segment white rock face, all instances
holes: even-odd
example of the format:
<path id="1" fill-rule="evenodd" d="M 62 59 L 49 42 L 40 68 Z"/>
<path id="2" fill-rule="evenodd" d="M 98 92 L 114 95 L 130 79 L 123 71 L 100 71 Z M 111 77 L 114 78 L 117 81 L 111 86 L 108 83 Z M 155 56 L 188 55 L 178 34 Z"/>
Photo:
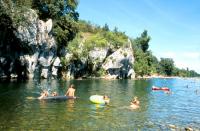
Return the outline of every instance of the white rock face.
<path id="1" fill-rule="evenodd" d="M 38 20 L 37 25 L 38 33 L 42 33 L 41 34 L 45 32 L 46 25 L 44 21 L 40 20 Z"/>
<path id="2" fill-rule="evenodd" d="M 126 78 L 130 77 L 133 78 L 135 74 L 133 69 L 132 66 L 134 62 L 133 49 L 132 51 L 131 43 L 129 43 L 128 46 L 120 48 L 108 57 L 106 58 L 105 63 L 103 63 L 102 67 L 108 72 L 110 76 L 114 76 L 118 78 Z"/>
<path id="3" fill-rule="evenodd" d="M 27 42 L 28 45 L 32 45 L 31 44 L 35 45 L 36 43 L 37 28 L 37 24 L 38 18 L 37 14 L 34 10 L 30 9 L 25 13 L 24 12 L 24 16 L 26 19 L 26 23 L 25 21 L 26 25 L 25 23 L 26 26 L 22 25 L 19 26 L 17 32 L 16 31 L 16 36 L 23 42 Z"/>
<path id="4" fill-rule="evenodd" d="M 59 57 L 56 57 L 55 62 L 54 60 L 53 66 L 57 66 L 55 67 L 61 66 L 61 62 Z"/>
<path id="5" fill-rule="evenodd" d="M 129 78 L 133 79 L 135 78 L 135 73 L 133 69 L 130 69 L 128 72 L 128 73 L 127 77 L 131 77 Z"/>
<path id="6" fill-rule="evenodd" d="M 89 57 L 91 60 L 93 64 L 93 69 L 91 70 L 95 71 L 101 64 L 102 66 L 102 64 L 105 59 L 107 55 L 108 49 L 104 48 L 96 48 L 92 50 L 89 52 Z"/>
<path id="7" fill-rule="evenodd" d="M 52 75 L 57 76 L 57 73 L 58 69 L 57 68 L 53 66 L 52 69 Z"/>
<path id="8" fill-rule="evenodd" d="M 93 68 L 89 70 L 93 72 L 97 72 L 103 68 L 103 69 L 107 71 L 108 75 L 104 77 L 107 78 L 111 79 L 124 78 L 135 78 L 135 73 L 133 69 L 134 58 L 133 53 L 132 47 L 130 42 L 128 42 L 127 46 L 122 47 L 117 50 L 111 54 L 108 53 L 109 49 L 107 48 L 94 48 L 93 50 L 89 51 L 89 56 L 88 54 L 90 66 L 88 66 L 86 61 L 84 60 L 82 60 L 78 62 L 75 63 L 77 64 L 71 63 L 69 63 L 66 78 L 72 78 L 77 77 L 77 74 L 79 74 L 83 72 L 89 68 Z M 68 53 L 66 53 L 65 57 L 67 61 L 70 61 L 72 54 Z"/>
<path id="9" fill-rule="evenodd" d="M 28 62 L 29 64 L 28 65 L 28 69 L 29 77 L 32 78 L 35 76 L 33 74 L 36 68 L 37 63 L 38 59 L 38 57 L 39 53 L 37 52 L 35 52 L 32 56 L 28 55 L 25 56 L 25 58 Z"/>
<path id="10" fill-rule="evenodd" d="M 58 69 L 61 65 L 62 67 L 61 62 L 59 57 L 57 57 L 54 62 L 53 65 L 52 70 L 52 74 L 53 76 L 57 76 Z"/>
<path id="11" fill-rule="evenodd" d="M 101 48 L 97 48 L 93 49 L 93 50 L 89 52 L 89 57 L 93 60 L 98 60 L 99 62 L 103 62 L 103 61 L 106 57 L 108 50 L 109 49 Z"/>
<path id="12" fill-rule="evenodd" d="M 45 24 L 47 33 L 49 33 L 52 29 L 53 24 L 52 19 L 49 19 Z"/>
<path id="13" fill-rule="evenodd" d="M 31 9 L 24 13 L 24 17 L 26 21 L 25 24 L 19 26 L 17 32 L 16 31 L 16 36 L 23 42 L 24 42 L 33 50 L 33 54 L 25 57 L 28 63 L 27 71 L 28 69 L 29 76 L 34 76 L 34 71 L 39 68 L 35 68 L 38 66 L 41 66 L 41 76 L 45 78 L 47 78 L 49 70 L 51 70 L 50 67 L 53 63 L 54 60 L 56 56 L 56 44 L 55 40 L 49 33 L 51 32 L 53 24 L 51 19 L 50 19 L 45 22 L 41 20 L 38 19 L 38 15 L 37 14 L 34 10 Z M 54 75 L 58 75 L 57 74 L 56 70 L 53 70 Z M 57 58 L 56 63 L 56 64 L 60 62 L 59 61 Z"/>
<path id="14" fill-rule="evenodd" d="M 48 69 L 42 69 L 41 77 L 47 79 L 48 77 Z"/>

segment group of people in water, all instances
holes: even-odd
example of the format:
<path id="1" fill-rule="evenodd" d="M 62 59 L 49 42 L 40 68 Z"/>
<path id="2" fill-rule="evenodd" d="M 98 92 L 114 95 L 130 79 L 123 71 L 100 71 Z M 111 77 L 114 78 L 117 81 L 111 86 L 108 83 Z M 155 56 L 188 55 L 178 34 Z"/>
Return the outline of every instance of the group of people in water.
<path id="1" fill-rule="evenodd" d="M 71 84 L 65 94 L 65 96 L 72 97 L 76 98 L 75 97 L 75 91 L 74 86 L 75 85 Z M 130 103 L 130 108 L 135 109 L 139 108 L 140 103 L 137 97 L 134 97 L 132 101 Z M 37 98 L 40 99 L 44 99 L 45 97 L 52 96 L 58 96 L 58 93 L 57 92 L 53 92 L 50 96 L 48 92 L 49 91 L 44 91 L 42 92 L 40 97 Z M 109 96 L 105 95 L 104 94 L 103 99 L 105 102 L 105 104 L 109 104 L 110 100 Z"/>
<path id="2" fill-rule="evenodd" d="M 72 97 L 73 98 L 74 97 L 75 98 L 74 92 L 75 93 L 74 85 L 72 85 L 74 84 L 70 85 L 66 93 L 65 92 L 65 96 Z M 44 91 L 42 92 L 40 97 L 38 97 L 38 99 L 42 99 L 49 96 L 54 96 L 58 96 L 58 93 L 56 92 L 54 92 L 50 95 L 49 95 L 48 91 Z"/>

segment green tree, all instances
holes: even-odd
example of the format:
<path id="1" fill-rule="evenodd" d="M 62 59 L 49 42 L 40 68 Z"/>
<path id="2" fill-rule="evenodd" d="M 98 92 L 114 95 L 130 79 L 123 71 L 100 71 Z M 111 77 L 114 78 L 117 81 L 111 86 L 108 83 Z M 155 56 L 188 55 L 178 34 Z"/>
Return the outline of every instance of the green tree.
<path id="1" fill-rule="evenodd" d="M 149 75 L 156 74 L 158 73 L 159 65 L 158 59 L 154 56 L 153 55 L 151 51 L 148 51 L 144 54 L 146 54 L 146 56 L 148 64 L 149 68 L 148 66 L 149 70 Z"/>
<path id="2" fill-rule="evenodd" d="M 149 44 L 148 46 L 148 44 L 150 40 L 150 35 L 149 37 L 146 30 L 140 35 L 142 36 L 135 38 L 137 39 L 131 39 L 135 59 L 134 68 L 137 76 L 151 75 L 156 73 L 159 71 L 157 71 L 159 67 L 158 61 L 156 57 L 154 56 L 153 55 L 151 51 L 148 51 Z"/>
<path id="3" fill-rule="evenodd" d="M 149 73 L 148 62 L 146 56 L 145 52 L 144 54 L 143 52 L 140 48 L 139 50 L 135 50 L 134 53 L 135 61 L 134 65 L 134 69 L 136 74 L 136 76 L 141 76 L 148 75 Z"/>
<path id="4" fill-rule="evenodd" d="M 137 46 L 137 47 L 142 49 L 143 52 L 146 52 L 148 50 L 149 46 L 149 42 L 151 38 L 149 37 L 151 36 L 148 36 L 147 30 L 144 30 L 140 37 L 136 38 L 135 41 L 135 46 Z"/>
<path id="5" fill-rule="evenodd" d="M 90 21 L 80 20 L 78 22 L 78 28 L 80 31 L 81 32 L 97 33 L 101 28 L 99 27 L 101 26 L 93 25 Z"/>
<path id="6" fill-rule="evenodd" d="M 103 26 L 102 30 L 103 29 L 105 31 L 109 31 L 109 27 L 107 23 Z"/>
<path id="7" fill-rule="evenodd" d="M 69 41 L 73 40 L 76 35 L 78 32 L 78 27 L 77 23 L 70 19 L 72 18 L 69 17 L 61 16 L 59 19 L 55 20 L 54 21 L 53 29 L 52 32 L 53 30 L 53 35 L 54 35 L 58 44 L 58 48 L 62 48 L 62 47 L 67 45 Z"/>
<path id="8" fill-rule="evenodd" d="M 12 0 L 13 4 L 18 8 L 24 7 L 25 6 L 29 8 L 32 6 L 32 0 Z"/>
<path id="9" fill-rule="evenodd" d="M 169 58 L 161 58 L 160 63 L 161 67 L 163 71 L 167 76 L 171 76 L 173 74 L 173 70 L 175 66 L 174 67 L 174 63 L 173 59 Z"/>
<path id="10" fill-rule="evenodd" d="M 78 32 L 78 23 L 77 23 L 79 15 L 77 11 L 76 13 L 76 8 L 78 4 L 78 1 L 76 0 L 33 0 L 33 2 L 32 7 L 37 10 L 38 10 L 40 18 L 45 20 L 50 18 L 53 19 L 53 28 L 52 33 L 54 37 L 55 37 L 58 44 L 58 51 L 68 44 L 69 41 L 73 40 L 76 35 Z"/>
<path id="11" fill-rule="evenodd" d="M 78 12 L 75 11 L 78 4 L 78 1 L 76 0 L 33 0 L 32 6 L 33 8 L 38 10 L 39 12 L 40 19 L 46 19 L 48 18 L 57 19 L 61 16 L 65 16 L 66 15 L 70 17 L 76 21 L 77 21 L 79 16 Z"/>
<path id="12" fill-rule="evenodd" d="M 115 26 L 113 32 L 116 33 L 118 33 L 118 28 L 116 27 Z"/>

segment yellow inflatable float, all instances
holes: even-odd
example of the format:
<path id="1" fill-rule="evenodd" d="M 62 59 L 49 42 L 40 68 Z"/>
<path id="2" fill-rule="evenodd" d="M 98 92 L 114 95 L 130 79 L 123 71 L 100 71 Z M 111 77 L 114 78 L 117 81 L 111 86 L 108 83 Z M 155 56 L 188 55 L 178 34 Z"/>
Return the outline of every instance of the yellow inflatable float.
<path id="1" fill-rule="evenodd" d="M 89 96 L 91 97 L 89 98 L 92 103 L 99 104 L 105 104 L 105 101 L 102 95 L 91 95 L 93 96 Z"/>

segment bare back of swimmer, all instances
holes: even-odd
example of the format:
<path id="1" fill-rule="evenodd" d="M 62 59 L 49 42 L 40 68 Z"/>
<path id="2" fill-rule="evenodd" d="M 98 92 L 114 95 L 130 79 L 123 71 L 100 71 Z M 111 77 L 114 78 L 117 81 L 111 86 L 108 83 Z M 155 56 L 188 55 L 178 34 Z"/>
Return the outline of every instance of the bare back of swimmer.
<path id="1" fill-rule="evenodd" d="M 74 97 L 76 96 L 74 96 L 75 92 L 74 85 L 73 84 L 71 85 L 70 86 L 67 91 L 65 95 L 65 96 Z"/>

